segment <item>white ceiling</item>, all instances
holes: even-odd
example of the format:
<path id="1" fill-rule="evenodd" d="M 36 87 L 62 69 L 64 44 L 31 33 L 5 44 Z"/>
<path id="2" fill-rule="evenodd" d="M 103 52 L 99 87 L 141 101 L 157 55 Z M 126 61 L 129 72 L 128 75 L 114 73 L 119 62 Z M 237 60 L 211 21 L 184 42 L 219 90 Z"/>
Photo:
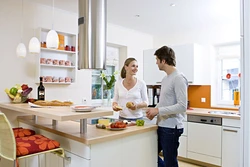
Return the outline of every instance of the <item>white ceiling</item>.
<path id="1" fill-rule="evenodd" d="M 161 36 L 164 34 L 179 33 L 177 32 L 183 33 L 183 31 L 187 32 L 194 32 L 203 29 L 208 29 L 215 26 L 219 25 L 230 26 L 233 24 L 239 24 L 240 16 L 240 7 L 239 0 L 107 0 L 107 21 L 114 24 L 133 29 L 150 34 L 157 36 Z M 72 12 L 78 13 L 78 0 L 54 0 L 55 7 Z M 38 3 L 51 6 L 52 4 L 52 0 L 32 0 Z M 176 6 L 174 7 L 170 6 L 173 2 Z M 140 15 L 140 17 L 136 17 L 136 15 Z"/>

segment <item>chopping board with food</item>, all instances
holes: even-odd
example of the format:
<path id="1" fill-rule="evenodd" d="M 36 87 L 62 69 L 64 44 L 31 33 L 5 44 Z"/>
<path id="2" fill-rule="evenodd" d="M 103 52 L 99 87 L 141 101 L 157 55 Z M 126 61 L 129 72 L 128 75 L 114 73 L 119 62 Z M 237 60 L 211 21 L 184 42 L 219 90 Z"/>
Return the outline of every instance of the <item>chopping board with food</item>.
<path id="1" fill-rule="evenodd" d="M 108 124 L 110 125 L 100 124 L 101 123 L 96 124 L 96 128 L 103 129 L 105 129 L 113 131 L 117 131 L 124 130 L 128 127 L 131 126 L 136 126 L 134 125 L 140 126 L 144 126 L 144 120 L 131 121 L 123 120 L 119 120 L 111 123 Z"/>

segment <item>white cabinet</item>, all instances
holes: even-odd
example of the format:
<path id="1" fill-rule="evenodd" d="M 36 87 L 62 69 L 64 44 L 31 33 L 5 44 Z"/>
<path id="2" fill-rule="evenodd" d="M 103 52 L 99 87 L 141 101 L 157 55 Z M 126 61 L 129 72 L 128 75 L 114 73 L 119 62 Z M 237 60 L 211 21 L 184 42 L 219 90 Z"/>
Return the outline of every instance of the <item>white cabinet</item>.
<path id="1" fill-rule="evenodd" d="M 178 45 L 172 46 L 170 47 L 174 50 L 176 57 L 176 67 L 178 71 L 183 73 L 188 80 L 189 84 L 200 85 L 206 85 L 210 84 L 210 68 L 209 47 L 204 47 L 200 45 L 196 44 L 186 44 L 184 45 Z"/>
<path id="2" fill-rule="evenodd" d="M 89 167 L 91 166 L 90 162 L 91 161 L 84 158 L 79 156 L 80 155 L 73 154 L 69 152 L 65 151 L 67 152 L 65 152 L 67 157 L 70 157 L 70 160 L 64 160 L 64 162 L 65 166 L 63 167 Z"/>
<path id="3" fill-rule="evenodd" d="M 240 126 L 236 126 L 238 121 L 238 125 L 240 125 L 240 121 L 238 120 L 223 119 L 222 144 L 222 167 L 236 167 L 240 166 Z M 233 123 L 230 123 L 231 122 Z"/>
<path id="4" fill-rule="evenodd" d="M 151 85 L 160 84 L 164 76 L 166 76 L 166 73 L 164 71 L 160 71 L 158 68 L 158 65 L 156 63 L 156 56 L 155 58 L 154 54 L 156 50 L 157 49 L 150 49 L 148 50 L 144 50 L 143 55 L 143 79 L 146 83 L 147 85 Z"/>
<path id="5" fill-rule="evenodd" d="M 75 82 L 76 78 L 77 64 L 77 36 L 74 34 L 67 33 L 63 32 L 56 32 L 58 33 L 60 37 L 59 42 L 60 47 L 57 49 L 47 49 L 44 43 L 46 43 L 46 37 L 49 31 L 49 29 L 40 28 L 37 30 L 38 38 L 41 43 L 41 51 L 40 55 L 37 60 L 38 64 L 37 66 L 36 79 L 35 77 L 36 83 L 39 83 L 39 77 L 42 76 L 44 77 L 44 83 L 48 84 L 70 84 L 74 82 Z"/>
<path id="6" fill-rule="evenodd" d="M 179 142 L 180 144 L 178 150 L 178 156 L 185 158 L 187 157 L 187 137 L 188 139 L 187 132 L 187 122 L 183 122 L 184 124 L 184 131 L 180 138 L 179 137 Z"/>
<path id="7" fill-rule="evenodd" d="M 221 126 L 206 124 L 198 123 L 188 122 L 188 132 L 187 153 L 187 158 L 193 159 L 199 161 L 216 165 L 220 166 L 221 164 L 221 145 L 222 139 L 221 141 L 222 132 L 222 128 Z"/>
<path id="8" fill-rule="evenodd" d="M 210 71 L 211 73 L 210 64 L 210 47 L 206 46 L 202 46 L 197 44 L 187 44 L 170 46 L 174 51 L 175 52 L 176 60 L 176 67 L 178 71 L 183 73 L 188 80 L 189 83 L 195 85 L 209 85 L 210 83 Z M 143 78 L 147 85 L 152 84 L 160 83 L 161 82 L 163 77 L 167 75 L 166 74 L 165 72 L 159 70 L 156 61 L 154 54 L 157 49 L 150 49 L 148 50 L 144 50 L 143 57 Z"/>

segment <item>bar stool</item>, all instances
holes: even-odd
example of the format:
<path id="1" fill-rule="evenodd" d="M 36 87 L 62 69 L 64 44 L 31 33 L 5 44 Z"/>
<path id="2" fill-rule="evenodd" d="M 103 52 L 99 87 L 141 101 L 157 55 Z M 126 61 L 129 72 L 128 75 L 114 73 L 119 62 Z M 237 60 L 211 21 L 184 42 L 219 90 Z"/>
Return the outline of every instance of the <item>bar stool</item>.
<path id="1" fill-rule="evenodd" d="M 21 144 L 19 143 L 24 143 L 25 145 L 25 142 L 21 142 L 30 138 L 31 139 L 36 141 L 36 144 L 39 144 L 40 141 L 42 145 L 43 140 L 46 140 L 55 142 L 55 141 L 45 137 L 46 136 L 39 135 L 35 135 L 29 136 L 26 138 L 15 138 L 13 130 L 7 118 L 4 114 L 5 113 L 0 113 L 0 157 L 2 157 L 8 160 L 13 161 L 13 167 L 19 166 L 18 165 L 17 161 L 20 159 L 28 158 L 30 157 L 39 155 L 47 153 L 53 153 L 63 158 L 67 159 L 68 157 L 65 156 L 65 153 L 63 148 L 58 147 L 56 148 L 48 147 L 49 149 L 36 151 L 36 153 L 27 153 L 27 150 L 22 153 L 21 154 L 20 149 L 17 154 L 17 147 L 19 147 L 16 143 Z M 27 142 L 26 145 L 28 144 Z M 64 162 L 63 165 L 64 167 Z"/>

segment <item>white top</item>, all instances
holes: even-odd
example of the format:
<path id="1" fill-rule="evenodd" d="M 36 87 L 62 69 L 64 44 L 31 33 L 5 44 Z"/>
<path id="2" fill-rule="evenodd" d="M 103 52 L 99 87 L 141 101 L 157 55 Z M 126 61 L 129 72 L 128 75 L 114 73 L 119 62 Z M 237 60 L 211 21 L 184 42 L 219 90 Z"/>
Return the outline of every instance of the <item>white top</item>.
<path id="1" fill-rule="evenodd" d="M 188 82 L 186 78 L 180 73 L 176 70 L 170 74 L 165 76 L 162 81 L 161 88 L 160 97 L 159 102 L 156 107 L 159 109 L 159 113 L 157 119 L 158 126 L 162 127 L 173 128 L 177 127 L 179 129 L 184 127 L 183 122 L 185 118 L 187 105 L 187 92 Z"/>
<path id="2" fill-rule="evenodd" d="M 137 81 L 134 87 L 129 90 L 126 89 L 123 84 L 124 79 L 120 79 L 122 80 L 118 80 L 115 85 L 115 89 L 113 101 L 114 102 L 118 103 L 119 106 L 123 108 L 120 112 L 120 116 L 125 118 L 134 119 L 143 117 L 142 109 L 132 110 L 131 110 L 126 107 L 126 103 L 129 102 L 133 102 L 136 104 L 138 104 L 144 102 L 147 104 L 148 104 L 147 88 L 145 82 L 141 80 L 137 79 Z"/>

